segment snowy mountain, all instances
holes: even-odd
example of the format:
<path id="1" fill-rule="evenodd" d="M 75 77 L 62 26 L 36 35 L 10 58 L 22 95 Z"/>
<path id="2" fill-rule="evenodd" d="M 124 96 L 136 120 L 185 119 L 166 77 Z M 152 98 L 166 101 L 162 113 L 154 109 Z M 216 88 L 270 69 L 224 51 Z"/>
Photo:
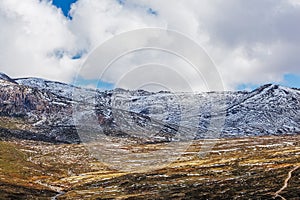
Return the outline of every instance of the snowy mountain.
<path id="1" fill-rule="evenodd" d="M 231 92 L 214 92 L 194 94 L 162 92 L 154 93 L 141 90 L 133 91 L 118 89 L 102 92 L 95 90 L 81 88 L 62 83 L 35 78 L 10 79 L 6 74 L 0 74 L 0 137 L 13 137 L 58 142 L 80 143 L 80 139 L 89 140 L 94 137 L 98 137 L 98 133 L 111 136 L 135 138 L 145 142 L 154 142 L 203 138 L 234 137 L 285 134 L 300 134 L 300 90 L 271 84 L 265 85 L 250 92 L 243 91 Z"/>
<path id="2" fill-rule="evenodd" d="M 0 79 L 0 137 L 15 137 L 19 138 L 55 142 L 79 142 L 79 139 L 73 124 L 71 116 L 72 116 L 72 105 L 74 103 L 67 98 L 62 97 L 46 90 L 40 90 L 36 88 L 21 85 L 11 79 Z"/>
<path id="3" fill-rule="evenodd" d="M 46 90 L 58 95 L 64 97 L 71 99 L 72 98 L 72 94 L 74 89 L 78 89 L 79 88 L 72 85 L 67 84 L 58 82 L 45 80 L 40 78 L 20 78 L 18 79 L 14 79 L 15 81 L 21 85 L 39 89 L 40 90 Z"/>
<path id="4" fill-rule="evenodd" d="M 293 133 L 300 133 L 300 91 L 296 89 L 293 89 L 276 85 L 268 84 L 246 94 L 235 104 L 230 105 L 227 110 L 227 115 L 225 127 L 225 132 L 235 135 L 253 135 L 270 134 Z"/>
<path id="5" fill-rule="evenodd" d="M 10 82 L 14 82 L 15 84 L 15 81 L 5 74 L 0 72 L 0 80 L 4 80 Z"/>

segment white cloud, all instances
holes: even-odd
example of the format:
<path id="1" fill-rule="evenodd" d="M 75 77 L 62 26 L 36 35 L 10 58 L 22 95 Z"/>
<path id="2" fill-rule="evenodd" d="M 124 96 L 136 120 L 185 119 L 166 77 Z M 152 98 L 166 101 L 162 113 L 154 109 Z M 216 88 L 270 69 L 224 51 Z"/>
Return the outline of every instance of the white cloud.
<path id="1" fill-rule="evenodd" d="M 152 27 L 160 27 L 175 30 L 183 33 L 204 47 L 216 64 L 221 74 L 226 88 L 231 89 L 242 83 L 260 84 L 275 81 L 281 81 L 285 73 L 300 73 L 300 28 L 299 24 L 300 18 L 300 5 L 298 0 L 257 0 L 249 1 L 231 0 L 227 1 L 211 0 L 180 0 L 176 1 L 170 0 L 131 0 L 122 5 L 113 0 L 80 0 L 72 6 L 70 13 L 73 19 L 69 20 L 55 7 L 46 1 L 30 0 L 19 1 L 15 0 L 1 0 L 0 5 L 0 70 L 12 76 L 36 76 L 65 81 L 70 81 L 75 74 L 79 64 L 83 62 L 88 54 L 99 44 L 119 33 L 139 28 Z M 72 61 L 72 57 L 80 52 L 85 52 L 83 58 Z M 148 13 L 149 7 L 157 12 L 157 16 Z M 123 70 L 117 68 L 110 75 L 118 74 Z M 169 60 L 166 64 L 171 65 L 173 60 Z M 112 78 L 108 81 L 116 81 Z"/>
<path id="2" fill-rule="evenodd" d="M 66 81 L 70 80 L 73 75 L 73 72 L 76 65 L 76 61 L 72 60 L 68 54 L 62 54 L 62 52 L 69 52 L 71 55 L 75 48 L 75 38 L 72 32 L 67 28 L 67 20 L 60 11 L 53 6 L 49 2 L 33 0 L 24 0 L 20 1 L 16 0 L 4 0 L 0 2 L 0 23 L 1 27 L 0 32 L 0 52 L 0 70 L 12 76 L 38 76 L 58 80 Z"/>
<path id="3" fill-rule="evenodd" d="M 134 7 L 129 7 L 120 5 L 117 1 L 107 0 L 79 0 L 77 3 L 73 4 L 70 12 L 73 18 L 69 25 L 70 30 L 76 35 L 78 40 L 77 43 L 80 48 L 91 50 L 103 42 L 117 34 L 134 29 L 139 28 L 143 28 L 151 26 L 161 26 L 161 22 L 154 17 L 148 15 L 145 9 Z"/>

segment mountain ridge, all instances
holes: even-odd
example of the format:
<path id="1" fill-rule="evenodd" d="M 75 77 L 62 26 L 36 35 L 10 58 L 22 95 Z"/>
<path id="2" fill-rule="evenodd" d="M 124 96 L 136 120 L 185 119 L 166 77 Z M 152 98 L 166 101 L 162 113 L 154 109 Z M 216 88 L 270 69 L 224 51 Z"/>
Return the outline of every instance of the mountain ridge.
<path id="1" fill-rule="evenodd" d="M 79 143 L 83 139 L 88 140 L 92 138 L 82 138 L 74 117 L 75 108 L 79 108 L 80 117 L 91 117 L 96 116 L 98 122 L 90 127 L 85 127 L 90 131 L 100 129 L 102 134 L 119 137 L 129 137 L 138 138 L 145 142 L 175 141 L 179 132 L 189 135 L 189 132 L 195 132 L 195 136 L 190 134 L 189 138 L 199 139 L 209 137 L 214 133 L 216 137 L 236 137 L 285 134 L 300 134 L 300 90 L 273 84 L 266 84 L 250 92 L 244 91 L 230 91 L 201 93 L 197 94 L 161 92 L 154 93 L 141 90 L 133 91 L 121 89 L 102 91 L 82 88 L 63 83 L 36 78 L 21 78 L 13 79 L 1 72 L 0 77 L 0 118 L 18 119 L 29 126 L 23 130 L 15 130 L 10 127 L 0 127 L 0 138 L 12 137 L 69 143 Z M 218 118 L 224 118 L 222 127 L 216 128 L 213 122 Z"/>

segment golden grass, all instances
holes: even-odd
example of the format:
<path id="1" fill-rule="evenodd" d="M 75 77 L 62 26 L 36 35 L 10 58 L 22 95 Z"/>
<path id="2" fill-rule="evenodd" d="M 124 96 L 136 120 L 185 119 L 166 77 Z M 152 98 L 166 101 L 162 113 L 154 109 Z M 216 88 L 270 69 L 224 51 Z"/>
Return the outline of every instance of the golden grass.
<path id="1" fill-rule="evenodd" d="M 212 150 L 212 152 L 203 157 L 199 157 L 198 153 L 201 149 L 203 141 L 195 141 L 180 158 L 162 168 L 150 171 L 127 173 L 110 169 L 108 163 L 102 163 L 91 157 L 83 145 L 53 145 L 45 143 L 23 141 L 17 142 L 0 142 L 1 151 L 0 166 L 0 176 L 9 183 L 16 181 L 30 183 L 33 189 L 42 188 L 46 186 L 36 186 L 38 181 L 50 186 L 60 188 L 66 192 L 58 199 L 103 199 L 107 198 L 124 199 L 155 199 L 159 198 L 184 199 L 197 199 L 205 198 L 209 199 L 232 198 L 273 198 L 275 191 L 282 187 L 283 182 L 291 168 L 300 165 L 300 135 L 295 136 L 269 137 L 259 137 L 235 139 L 221 139 Z M 288 187 L 282 192 L 283 196 L 291 198 L 299 196 L 300 186 L 300 180 L 292 177 Z M 163 144 L 140 145 L 125 148 L 142 153 L 152 151 L 163 148 Z M 294 176 L 299 175 L 300 171 L 295 169 Z M 10 179 L 11 175 L 18 179 Z"/>

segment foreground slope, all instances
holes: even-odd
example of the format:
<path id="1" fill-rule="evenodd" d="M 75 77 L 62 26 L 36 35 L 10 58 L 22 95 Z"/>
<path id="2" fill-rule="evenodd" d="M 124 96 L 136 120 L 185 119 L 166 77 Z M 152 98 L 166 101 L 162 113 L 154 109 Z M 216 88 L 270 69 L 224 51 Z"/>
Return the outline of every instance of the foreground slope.
<path id="1" fill-rule="evenodd" d="M 125 172 L 113 170 L 108 163 L 102 163 L 92 158 L 81 144 L 61 144 L 53 145 L 48 143 L 27 141 L 1 142 L 0 173 L 0 199 L 21 199 L 25 197 L 31 199 L 55 196 L 58 199 L 274 199 L 281 199 L 280 195 L 287 199 L 297 199 L 300 195 L 300 184 L 299 180 L 300 170 L 300 136 L 269 136 L 267 137 L 253 137 L 218 140 L 216 146 L 204 157 L 197 156 L 205 142 L 201 140 L 195 141 L 178 160 L 162 168 L 153 171 L 133 172 Z M 132 151 L 143 148 L 146 152 L 168 144 L 155 144 L 134 145 L 129 147 Z M 11 169 L 10 165 L 16 166 Z M 12 157 L 10 151 L 14 152 Z"/>

